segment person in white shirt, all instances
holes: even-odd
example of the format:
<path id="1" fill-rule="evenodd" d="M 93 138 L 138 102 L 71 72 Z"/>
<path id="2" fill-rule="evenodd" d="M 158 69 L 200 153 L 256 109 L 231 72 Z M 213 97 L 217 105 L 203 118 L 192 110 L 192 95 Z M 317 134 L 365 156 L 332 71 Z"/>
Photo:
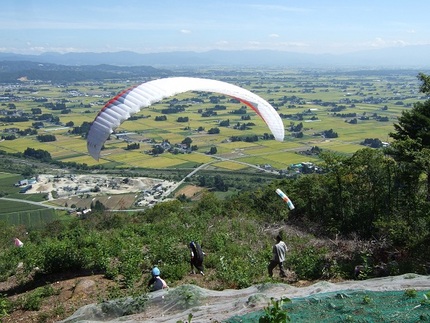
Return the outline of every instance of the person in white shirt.
<path id="1" fill-rule="evenodd" d="M 274 276 L 273 275 L 273 269 L 277 266 L 279 266 L 280 272 L 280 276 L 282 277 L 286 277 L 286 273 L 283 264 L 285 260 L 286 252 L 287 254 L 288 249 L 286 245 L 282 240 L 282 237 L 278 234 L 276 238 L 277 243 L 273 246 L 272 250 L 273 256 L 268 266 L 268 272 L 270 277 Z"/>

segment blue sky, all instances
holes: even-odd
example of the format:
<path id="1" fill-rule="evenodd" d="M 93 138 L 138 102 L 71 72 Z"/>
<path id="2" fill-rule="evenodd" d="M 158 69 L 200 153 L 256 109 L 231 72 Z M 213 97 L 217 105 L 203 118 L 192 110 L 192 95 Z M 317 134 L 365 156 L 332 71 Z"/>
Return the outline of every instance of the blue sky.
<path id="1" fill-rule="evenodd" d="M 430 1 L 420 0 L 335 0 L 284 0 L 191 0 L 158 0 L 153 1 L 141 0 L 116 1 L 108 0 L 77 0 L 69 1 L 53 0 L 10 0 L 2 2 L 0 13 L 0 52 L 10 52 L 26 54 L 39 54 L 45 52 L 113 52 L 126 50 L 141 53 L 176 51 L 195 51 L 200 52 L 214 49 L 229 50 L 256 49 L 269 49 L 308 53 L 343 53 L 387 47 L 430 44 Z"/>

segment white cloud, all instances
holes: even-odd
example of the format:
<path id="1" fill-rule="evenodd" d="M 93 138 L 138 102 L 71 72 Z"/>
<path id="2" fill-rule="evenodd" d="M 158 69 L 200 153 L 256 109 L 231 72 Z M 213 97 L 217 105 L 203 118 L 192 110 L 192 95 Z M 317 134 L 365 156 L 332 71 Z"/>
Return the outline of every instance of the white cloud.
<path id="1" fill-rule="evenodd" d="M 271 34 L 269 34 L 269 38 L 279 38 L 280 37 L 279 34 L 273 33 Z"/>
<path id="2" fill-rule="evenodd" d="M 181 29 L 180 32 L 184 34 L 190 34 L 191 32 L 191 30 L 183 29 Z"/>
<path id="3" fill-rule="evenodd" d="M 310 10 L 308 9 L 297 7 L 292 7 L 280 5 L 262 4 L 253 4 L 249 6 L 257 10 L 267 10 L 279 12 L 279 11 L 290 12 L 305 12 Z"/>
<path id="4" fill-rule="evenodd" d="M 369 43 L 370 47 L 376 48 L 395 47 L 400 47 L 410 45 L 408 42 L 401 40 L 387 40 L 380 38 L 376 38 L 376 39 L 372 41 Z"/>
<path id="5" fill-rule="evenodd" d="M 278 47 L 289 48 L 305 48 L 310 47 L 310 45 L 306 43 L 302 42 L 282 42 L 278 44 L 280 46 Z"/>

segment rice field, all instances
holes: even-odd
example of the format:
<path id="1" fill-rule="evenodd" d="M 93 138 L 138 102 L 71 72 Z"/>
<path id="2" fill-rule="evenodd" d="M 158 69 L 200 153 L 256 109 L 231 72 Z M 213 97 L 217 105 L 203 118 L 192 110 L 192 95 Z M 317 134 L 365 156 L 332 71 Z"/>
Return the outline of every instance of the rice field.
<path id="1" fill-rule="evenodd" d="M 248 166 L 243 164 L 231 161 L 219 161 L 221 162 L 212 163 L 211 165 L 214 167 L 216 167 L 228 170 L 236 171 L 248 168 Z"/>
<path id="2" fill-rule="evenodd" d="M 146 159 L 144 162 L 140 160 L 136 160 L 130 161 L 131 160 L 122 161 L 120 164 L 119 168 L 138 167 L 152 168 L 156 169 L 161 168 L 165 168 L 178 167 L 185 162 L 176 158 L 172 158 L 168 156 L 164 156 L 160 155 L 160 156 L 149 158 L 151 159 Z"/>
<path id="3" fill-rule="evenodd" d="M 0 150 L 3 150 L 9 153 L 12 153 L 23 152 L 29 147 L 36 149 L 39 149 L 39 147 L 45 147 L 45 145 L 39 144 L 39 142 L 33 137 L 34 138 L 28 137 L 24 137 L 16 140 L 2 140 L 0 143 Z M 49 149 L 44 149 L 47 150 Z"/>
<path id="4" fill-rule="evenodd" d="M 415 72 L 388 75 L 384 72 L 379 76 L 374 73 L 340 73 L 336 74 L 292 71 L 265 71 L 265 78 L 249 73 L 249 76 L 230 76 L 227 71 L 224 80 L 245 87 L 272 103 L 283 117 L 286 134 L 284 142 L 269 140 L 259 140 L 255 142 L 229 141 L 229 137 L 260 136 L 270 132 L 263 120 L 247 107 L 246 114 L 250 120 L 242 120 L 243 115 L 233 113 L 242 107 L 243 103 L 232 103 L 230 99 L 219 94 L 190 92 L 175 96 L 176 104 L 186 106 L 185 111 L 166 115 L 167 121 L 155 121 L 156 117 L 164 115 L 162 110 L 172 105 L 171 99 L 162 101 L 142 110 L 136 120 L 126 120 L 116 131 L 130 132 L 142 139 L 152 139 L 158 142 L 167 141 L 173 144 L 180 143 L 187 137 L 192 138 L 192 144 L 199 149 L 191 154 L 175 154 L 165 153 L 155 157 L 144 152 L 151 149 L 151 144 L 142 142 L 139 150 L 126 150 L 128 143 L 113 136 L 106 143 L 98 162 L 87 154 L 86 141 L 82 136 L 69 134 L 72 127 L 63 127 L 71 121 L 75 127 L 92 122 L 105 103 L 118 92 L 130 86 L 128 82 L 98 85 L 82 83 L 61 87 L 47 84 L 33 85 L 38 91 L 25 91 L 13 93 L 18 98 L 22 96 L 21 100 L 14 102 L 16 109 L 31 114 L 33 109 L 40 108 L 42 113 L 59 116 L 61 125 L 55 125 L 45 122 L 45 126 L 38 130 L 38 134 L 54 134 L 57 140 L 52 142 L 39 142 L 35 136 L 19 136 L 14 140 L 0 140 L 0 149 L 8 153 L 24 152 L 27 147 L 48 151 L 54 159 L 66 162 L 84 163 L 88 165 L 114 165 L 121 168 L 135 167 L 154 168 L 176 168 L 191 167 L 212 162 L 212 166 L 222 169 L 238 170 L 245 167 L 232 159 L 256 165 L 268 164 L 282 169 L 293 163 L 318 160 L 297 153 L 315 146 L 341 153 L 350 154 L 364 147 L 359 144 L 367 138 L 377 138 L 383 141 L 390 141 L 389 134 L 393 129 L 393 124 L 402 111 L 409 108 L 421 99 Z M 65 99 L 72 112 L 64 114 L 57 110 L 51 110 L 34 100 L 43 97 L 52 103 Z M 33 127 L 34 120 L 9 123 L 0 121 L 0 134 L 7 135 L 12 128 L 23 130 Z M 216 110 L 216 114 L 204 117 L 201 112 L 213 109 L 215 105 L 225 106 L 226 110 Z M 302 123 L 303 137 L 297 138 L 289 129 Z M 319 133 L 332 129 L 338 134 L 338 138 L 325 139 Z M 206 155 L 212 146 L 217 148 L 216 156 Z M 344 110 L 333 113 L 332 106 L 345 106 Z M 213 128 L 219 128 L 219 134 L 211 135 L 206 132 Z M 239 130 L 234 127 L 243 124 L 249 124 L 246 130 Z M 375 116 L 387 117 L 388 121 L 382 122 L 375 120 Z M 220 121 L 230 121 L 230 127 L 219 126 Z M 351 123 L 351 113 L 356 113 L 357 124 Z M 188 122 L 178 122 L 178 117 L 188 117 Z M 216 161 L 217 156 L 226 158 L 232 161 Z M 201 103 L 190 102 L 194 98 L 201 99 Z M 203 71 L 201 77 L 211 77 Z M 70 94 L 71 89 L 81 95 Z M 369 121 L 359 118 L 369 116 Z M 7 102 L 0 109 L 5 110 Z"/>

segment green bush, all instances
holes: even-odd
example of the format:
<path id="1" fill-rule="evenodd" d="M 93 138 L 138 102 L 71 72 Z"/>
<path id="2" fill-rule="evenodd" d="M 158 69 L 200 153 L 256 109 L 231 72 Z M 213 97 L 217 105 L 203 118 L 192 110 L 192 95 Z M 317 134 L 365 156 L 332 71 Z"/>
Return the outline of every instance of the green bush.
<path id="1" fill-rule="evenodd" d="M 264 315 L 262 315 L 259 319 L 259 323 L 285 323 L 291 320 L 287 312 L 283 307 L 284 303 L 289 302 L 291 302 L 291 300 L 287 298 L 283 298 L 279 300 L 276 300 L 272 298 L 271 301 L 271 306 L 269 303 L 269 306 L 264 309 Z"/>
<path id="2" fill-rule="evenodd" d="M 6 316 L 11 312 L 13 308 L 12 304 L 5 295 L 1 294 L 0 295 L 0 321 L 1 323 L 1 318 Z"/>
<path id="3" fill-rule="evenodd" d="M 190 271 L 190 266 L 188 261 L 184 261 L 180 263 L 172 264 L 166 263 L 160 268 L 162 277 L 163 277 L 169 285 L 171 282 L 179 281 L 180 280 L 187 275 Z"/>
<path id="4" fill-rule="evenodd" d="M 0 274 L 0 281 L 5 281 L 10 276 L 16 274 L 17 270 L 18 264 L 24 260 L 25 258 L 23 250 L 16 248 L 11 248 L 1 253 L 0 256 L 1 269 Z"/>
<path id="5" fill-rule="evenodd" d="M 312 246 L 308 246 L 304 245 L 298 250 L 296 249 L 290 253 L 287 257 L 286 262 L 287 266 L 291 267 L 295 272 L 299 279 L 319 279 L 322 275 L 322 271 L 324 267 L 324 257 L 328 250 L 325 248 L 319 248 Z"/>
<path id="6" fill-rule="evenodd" d="M 129 288 L 133 286 L 135 282 L 139 280 L 142 274 L 141 269 L 142 256 L 140 248 L 134 245 L 129 245 L 119 256 L 119 260 L 120 264 L 119 269 L 119 274 L 122 275 L 125 286 Z"/>
<path id="7" fill-rule="evenodd" d="M 254 255 L 247 250 L 243 250 L 240 246 L 236 246 L 239 250 L 235 252 L 231 251 L 226 254 L 220 255 L 218 257 L 213 265 L 216 269 L 216 277 L 224 284 L 223 288 L 245 288 L 250 286 L 261 278 L 262 273 L 265 273 L 267 264 L 261 255 Z"/>
<path id="8" fill-rule="evenodd" d="M 42 287 L 40 287 L 29 293 L 23 297 L 19 300 L 20 308 L 24 310 L 31 311 L 36 311 L 40 310 L 42 304 L 44 299 L 55 294 L 55 290 L 49 285 Z"/>

